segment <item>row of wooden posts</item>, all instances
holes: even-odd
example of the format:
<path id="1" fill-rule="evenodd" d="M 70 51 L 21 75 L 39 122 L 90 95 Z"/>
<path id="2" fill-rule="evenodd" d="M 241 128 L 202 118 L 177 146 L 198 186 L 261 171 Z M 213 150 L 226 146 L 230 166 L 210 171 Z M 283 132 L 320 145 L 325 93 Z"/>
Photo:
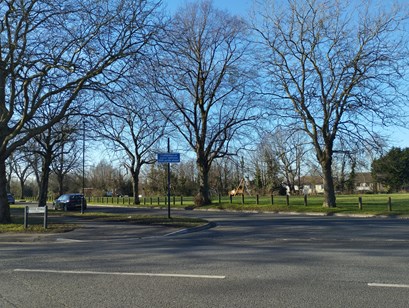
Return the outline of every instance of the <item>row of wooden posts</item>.
<path id="1" fill-rule="evenodd" d="M 363 208 L 363 204 L 362 197 L 358 197 L 358 207 L 361 211 Z M 390 196 L 388 199 L 388 203 L 387 205 L 388 211 L 392 211 L 392 200 Z M 286 206 L 290 206 L 290 196 L 286 194 Z M 304 206 L 308 206 L 308 195 L 304 195 Z M 241 194 L 241 202 L 244 206 L 245 202 L 245 196 Z M 271 195 L 270 199 L 271 201 L 271 205 L 274 205 L 274 195 Z M 153 199 L 151 196 L 149 199 L 149 204 L 153 206 Z M 259 195 L 256 195 L 256 203 L 258 206 L 259 202 Z M 143 204 L 146 205 L 147 203 L 147 199 L 145 196 L 143 199 Z M 233 203 L 233 196 L 229 195 L 230 203 Z M 177 204 L 176 203 L 176 198 L 177 197 L 173 196 L 173 205 Z M 183 205 L 183 196 L 180 196 L 180 204 Z M 157 197 L 157 204 L 160 205 L 160 197 Z M 218 198 L 218 202 L 221 203 L 221 195 L 219 195 Z M 164 198 L 165 204 L 167 201 L 167 197 Z"/>
<path id="2" fill-rule="evenodd" d="M 117 197 L 100 197 L 94 198 L 88 197 L 88 202 L 95 201 L 98 203 L 125 204 L 131 205 L 131 200 L 134 198 L 129 197 L 125 197 L 121 198 Z M 154 201 L 159 206 L 161 202 L 167 204 L 167 197 L 143 197 L 141 201 L 142 201 L 143 205 L 154 205 Z M 363 208 L 363 204 L 362 197 L 358 197 L 358 207 L 361 211 Z M 387 206 L 388 211 L 392 211 L 392 200 L 389 196 Z M 286 194 L 286 206 L 290 206 L 290 196 Z M 304 195 L 304 206 L 308 206 L 308 195 Z M 245 195 L 240 195 L 241 200 L 241 204 L 245 204 Z M 183 196 L 180 196 L 180 205 L 184 206 L 183 205 L 184 201 L 185 201 Z M 271 205 L 274 205 L 274 195 L 270 196 Z M 176 196 L 172 196 L 172 202 L 174 206 L 176 203 Z M 259 195 L 256 195 L 256 203 L 258 206 L 260 200 Z M 218 198 L 218 202 L 221 203 L 222 196 L 219 193 Z M 233 203 L 233 199 L 234 197 L 230 195 L 229 198 L 230 203 Z"/>

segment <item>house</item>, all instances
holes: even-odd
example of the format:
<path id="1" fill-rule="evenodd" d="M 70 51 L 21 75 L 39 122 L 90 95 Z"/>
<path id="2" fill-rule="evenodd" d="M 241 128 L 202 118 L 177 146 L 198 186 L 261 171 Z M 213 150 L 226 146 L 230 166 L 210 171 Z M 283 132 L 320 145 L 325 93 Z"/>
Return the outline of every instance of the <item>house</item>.
<path id="1" fill-rule="evenodd" d="M 355 192 L 360 193 L 369 193 L 374 192 L 374 182 L 371 173 L 367 172 L 364 172 L 360 173 L 356 173 L 354 181 L 355 184 L 354 187 Z"/>
<path id="2" fill-rule="evenodd" d="M 301 188 L 302 194 L 320 194 L 324 193 L 323 177 L 319 176 L 303 176 L 300 181 L 301 187 L 295 186 L 295 190 L 299 190 Z"/>
<path id="3" fill-rule="evenodd" d="M 354 184 L 354 192 L 359 194 L 360 193 L 386 192 L 385 187 L 378 183 L 375 183 L 370 172 L 355 173 Z M 312 194 L 324 194 L 324 189 L 323 178 L 320 176 L 302 176 L 300 182 L 301 186 L 295 185 L 295 191 L 305 194 L 311 195 Z M 333 180 L 336 182 L 336 179 Z"/>
<path id="4" fill-rule="evenodd" d="M 387 192 L 388 188 L 383 185 L 380 183 L 376 183 L 373 178 L 371 173 L 369 172 L 363 172 L 361 173 L 357 173 L 355 176 L 355 181 L 354 179 L 355 187 L 355 192 L 358 193 L 382 193 Z"/>

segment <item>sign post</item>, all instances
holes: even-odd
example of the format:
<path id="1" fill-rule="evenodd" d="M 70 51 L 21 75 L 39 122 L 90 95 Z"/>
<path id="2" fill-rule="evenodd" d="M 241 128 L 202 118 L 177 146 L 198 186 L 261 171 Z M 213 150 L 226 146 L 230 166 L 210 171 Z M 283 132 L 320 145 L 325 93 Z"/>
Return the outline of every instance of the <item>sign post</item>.
<path id="1" fill-rule="evenodd" d="M 171 218 L 170 209 L 170 202 L 171 197 L 170 186 L 171 177 L 170 168 L 170 163 L 179 163 L 180 161 L 180 153 L 171 153 L 170 150 L 170 141 L 168 137 L 167 144 L 167 148 L 168 152 L 166 153 L 158 153 L 157 155 L 157 159 L 158 163 L 167 163 L 167 200 L 168 216 L 169 220 Z"/>
<path id="2" fill-rule="evenodd" d="M 48 226 L 48 208 L 47 206 L 41 207 L 33 207 L 25 206 L 24 211 L 24 228 L 27 229 L 28 225 L 28 219 L 29 213 L 44 213 L 43 226 L 46 230 Z"/>

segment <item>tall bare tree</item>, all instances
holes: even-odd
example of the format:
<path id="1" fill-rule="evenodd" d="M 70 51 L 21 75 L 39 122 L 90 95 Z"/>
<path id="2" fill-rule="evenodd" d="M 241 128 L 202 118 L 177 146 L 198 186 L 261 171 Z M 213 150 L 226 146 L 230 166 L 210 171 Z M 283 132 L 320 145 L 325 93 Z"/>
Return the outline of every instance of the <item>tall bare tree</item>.
<path id="1" fill-rule="evenodd" d="M 131 175 L 133 186 L 134 204 L 140 204 L 139 195 L 139 179 L 141 171 L 144 165 L 153 164 L 156 160 L 155 149 L 160 138 L 163 136 L 166 124 L 160 112 L 154 109 L 154 105 L 141 95 L 138 94 L 134 87 L 130 87 L 127 91 L 110 100 L 106 110 L 106 114 L 98 119 L 99 125 L 98 136 L 106 142 L 108 147 L 121 158 L 125 167 Z"/>
<path id="2" fill-rule="evenodd" d="M 250 68 L 247 62 L 248 45 L 246 41 L 246 25 L 243 20 L 227 13 L 214 8 L 211 1 L 199 1 L 190 3 L 180 9 L 171 20 L 169 30 L 166 34 L 166 42 L 160 56 L 159 66 L 155 67 L 156 79 L 156 91 L 161 95 L 164 102 L 162 110 L 178 132 L 196 154 L 196 162 L 199 175 L 199 191 L 197 197 L 197 205 L 205 205 L 211 203 L 209 191 L 209 170 L 214 160 L 233 153 L 233 138 L 238 136 L 239 131 L 254 119 L 253 107 L 247 86 L 252 77 Z"/>
<path id="3" fill-rule="evenodd" d="M 0 223 L 11 223 L 10 209 L 7 202 L 5 161 L 15 149 L 24 144 L 34 136 L 49 128 L 59 121 L 67 114 L 79 112 L 82 100 L 77 100 L 84 91 L 95 90 L 102 90 L 119 78 L 126 68 L 126 58 L 136 58 L 143 48 L 150 40 L 156 28 L 152 17 L 158 5 L 156 1 L 140 0 L 94 0 L 75 1 L 71 0 L 59 1 L 35 0 L 3 0 L 0 7 Z M 35 119 L 46 113 L 38 113 L 43 109 L 48 110 L 50 115 L 47 121 L 37 121 L 40 125 L 31 125 Z"/>
<path id="4" fill-rule="evenodd" d="M 278 126 L 275 130 L 272 135 L 266 136 L 267 140 L 265 140 L 270 146 L 272 151 L 277 157 L 279 165 L 279 170 L 283 177 L 286 184 L 289 186 L 291 193 L 295 193 L 295 188 L 296 184 L 300 189 L 301 183 L 301 172 L 306 166 L 305 162 L 306 154 L 310 148 L 308 147 L 305 135 L 298 131 L 292 131 L 282 127 Z"/>
<path id="5" fill-rule="evenodd" d="M 20 194 L 19 198 L 24 199 L 25 197 L 25 184 L 28 178 L 33 172 L 33 170 L 30 163 L 29 162 L 28 157 L 30 153 L 26 151 L 15 151 L 9 158 L 10 161 L 11 159 L 11 164 L 14 175 L 17 177 L 20 185 Z"/>
<path id="6" fill-rule="evenodd" d="M 274 6 L 272 0 L 264 0 L 265 6 L 259 10 L 259 18 L 254 24 L 266 52 L 260 57 L 267 72 L 271 87 L 270 91 L 277 116 L 285 117 L 287 125 L 301 129 L 309 136 L 323 173 L 325 194 L 324 207 L 335 207 L 336 203 L 332 167 L 334 148 L 336 139 L 355 143 L 366 142 L 372 146 L 376 145 L 375 130 L 389 121 L 396 120 L 403 101 L 403 95 L 399 90 L 403 84 L 402 79 L 407 58 L 407 33 L 403 32 L 401 27 L 407 10 L 393 6 L 387 11 L 375 3 L 364 1 L 354 5 L 348 1 L 326 0 L 286 0 L 279 8 Z"/>
<path id="7" fill-rule="evenodd" d="M 71 172 L 80 168 L 80 161 L 82 157 L 84 149 L 80 149 L 80 146 L 78 142 L 79 138 L 79 133 L 78 128 L 70 132 L 69 129 L 65 129 L 65 132 L 62 132 L 66 138 L 61 140 L 61 144 L 59 146 L 59 152 L 56 157 L 53 161 L 51 165 L 51 171 L 55 174 L 58 186 L 58 195 L 61 195 L 67 192 L 66 178 Z M 71 133 L 71 135 L 67 135 Z"/>

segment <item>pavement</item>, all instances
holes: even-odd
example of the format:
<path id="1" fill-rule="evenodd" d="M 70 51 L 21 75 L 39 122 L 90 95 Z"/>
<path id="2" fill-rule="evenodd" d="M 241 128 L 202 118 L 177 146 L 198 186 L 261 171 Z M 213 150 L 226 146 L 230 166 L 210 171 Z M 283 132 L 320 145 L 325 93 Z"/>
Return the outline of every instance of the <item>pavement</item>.
<path id="1" fill-rule="evenodd" d="M 145 225 L 133 223 L 105 221 L 97 221 L 83 218 L 54 216 L 50 215 L 48 218 L 48 224 L 61 223 L 74 224 L 74 230 L 62 233 L 50 232 L 20 232 L 22 233 L 12 232 L 0 233 L 0 243 L 11 242 L 15 243 L 28 242 L 39 242 L 41 241 L 56 242 L 108 240 L 121 239 L 132 239 L 154 237 L 163 236 L 167 236 L 188 231 L 188 229 L 171 227 L 160 225 Z M 211 227 L 211 224 L 209 224 L 200 228 Z M 197 228 L 192 228 L 191 231 L 197 230 Z"/>

